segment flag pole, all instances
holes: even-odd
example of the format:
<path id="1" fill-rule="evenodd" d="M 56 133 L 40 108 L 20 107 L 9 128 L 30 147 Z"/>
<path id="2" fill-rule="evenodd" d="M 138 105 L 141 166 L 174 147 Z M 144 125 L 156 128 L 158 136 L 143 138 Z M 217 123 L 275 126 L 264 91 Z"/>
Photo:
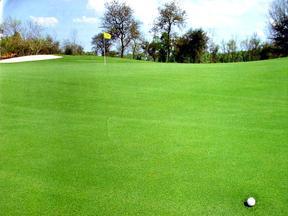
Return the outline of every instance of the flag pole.
<path id="1" fill-rule="evenodd" d="M 106 51 L 105 40 L 105 36 L 104 38 L 104 65 L 106 65 Z"/>
<path id="2" fill-rule="evenodd" d="M 107 61 L 106 56 L 106 48 L 105 39 L 109 40 L 110 38 L 111 40 L 111 34 L 107 33 L 108 32 L 103 32 L 104 47 L 104 64 L 105 66 Z"/>

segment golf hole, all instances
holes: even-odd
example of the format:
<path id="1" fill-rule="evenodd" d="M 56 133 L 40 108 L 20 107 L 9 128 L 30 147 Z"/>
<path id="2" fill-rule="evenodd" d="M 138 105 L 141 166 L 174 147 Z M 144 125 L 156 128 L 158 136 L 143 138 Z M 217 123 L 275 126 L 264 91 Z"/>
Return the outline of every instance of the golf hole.
<path id="1" fill-rule="evenodd" d="M 250 208 L 252 207 L 248 205 L 247 200 L 244 201 L 244 206 Z"/>

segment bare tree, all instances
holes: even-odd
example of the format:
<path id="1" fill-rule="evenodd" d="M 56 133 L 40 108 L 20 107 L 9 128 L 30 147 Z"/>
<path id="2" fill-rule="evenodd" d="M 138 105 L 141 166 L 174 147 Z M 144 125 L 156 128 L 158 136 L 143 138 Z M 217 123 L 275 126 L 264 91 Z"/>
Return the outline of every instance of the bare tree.
<path id="1" fill-rule="evenodd" d="M 241 42 L 241 46 L 244 51 L 255 50 L 260 48 L 261 44 L 261 40 L 258 36 L 257 33 L 254 33 L 251 37 L 246 39 Z"/>
<path id="2" fill-rule="evenodd" d="M 221 43 L 220 47 L 221 45 L 220 49 L 221 47 L 221 52 L 224 54 L 228 53 L 227 52 L 227 44 L 225 40 L 222 40 Z"/>
<path id="3" fill-rule="evenodd" d="M 45 45 L 46 42 L 43 36 L 43 27 L 36 23 L 31 21 L 26 21 L 28 22 L 25 22 L 22 28 L 22 33 L 21 31 L 22 36 L 29 48 L 30 52 L 30 54 L 34 54 L 36 55 L 40 53 Z"/>
<path id="4" fill-rule="evenodd" d="M 185 21 L 186 11 L 181 9 L 178 5 L 177 7 L 177 2 L 174 0 L 172 2 L 166 3 L 161 7 L 158 8 L 159 14 L 155 21 L 154 26 L 152 30 L 155 32 L 159 32 L 164 33 L 164 31 L 167 35 L 167 42 L 168 44 L 166 45 L 167 49 L 166 51 L 167 53 L 166 61 L 168 62 L 170 57 L 171 49 L 171 35 L 173 31 L 173 26 L 182 27 L 185 23 Z"/>
<path id="5" fill-rule="evenodd" d="M 71 32 L 71 40 L 72 44 L 77 44 L 78 42 L 78 31 L 75 29 L 74 28 Z"/>
<path id="6" fill-rule="evenodd" d="M 260 58 L 260 52 L 262 48 L 262 45 L 261 40 L 258 36 L 257 33 L 254 33 L 251 37 L 246 39 L 241 42 L 241 47 L 243 52 L 242 55 L 244 61 L 250 61 L 259 60 Z"/>
<path id="7" fill-rule="evenodd" d="M 112 36 L 112 40 L 119 40 L 120 42 L 120 52 L 121 58 L 123 58 L 125 50 L 129 45 L 132 39 L 135 37 L 134 32 L 139 29 L 139 24 L 135 19 L 133 15 L 133 10 L 124 2 L 119 2 L 118 0 L 114 0 L 110 3 L 106 3 L 105 6 L 105 11 L 104 16 L 102 19 L 102 27 L 105 31 L 109 32 Z"/>
<path id="8" fill-rule="evenodd" d="M 43 27 L 36 23 L 31 21 L 27 21 L 22 29 L 22 33 L 24 38 L 29 39 L 41 38 L 42 37 L 43 29 L 44 31 Z"/>
<path id="9" fill-rule="evenodd" d="M 236 61 L 236 57 L 237 45 L 237 41 L 234 39 L 230 39 L 227 43 L 227 52 L 230 63 L 231 61 L 234 62 Z"/>
<path id="10" fill-rule="evenodd" d="M 1 29 L 1 31 L 3 35 L 3 37 L 11 36 L 16 34 L 17 33 L 23 32 L 22 31 L 22 25 L 20 20 L 13 19 L 10 17 L 9 17 L 5 19 L 3 23 L 2 23 L 0 27 Z"/>

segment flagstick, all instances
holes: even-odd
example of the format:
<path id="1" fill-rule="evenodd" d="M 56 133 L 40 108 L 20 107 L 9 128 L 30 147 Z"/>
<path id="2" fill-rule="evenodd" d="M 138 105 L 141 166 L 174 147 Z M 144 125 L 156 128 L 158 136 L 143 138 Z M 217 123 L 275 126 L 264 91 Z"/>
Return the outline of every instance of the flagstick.
<path id="1" fill-rule="evenodd" d="M 104 65 L 106 65 L 106 51 L 105 40 L 105 36 L 104 38 Z"/>

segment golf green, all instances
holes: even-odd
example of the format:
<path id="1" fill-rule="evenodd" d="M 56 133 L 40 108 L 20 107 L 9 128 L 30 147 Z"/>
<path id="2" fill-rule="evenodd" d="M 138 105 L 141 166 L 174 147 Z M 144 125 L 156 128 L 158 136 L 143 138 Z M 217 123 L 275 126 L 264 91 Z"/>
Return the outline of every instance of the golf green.
<path id="1" fill-rule="evenodd" d="M 64 59 L 10 64 L 0 64 L 0 215 L 162 215 L 288 215 L 288 58 L 246 63 L 220 64 L 172 64 L 150 63 L 108 58 L 108 65 L 103 65 L 101 57 L 72 57 L 64 56 Z M 256 200 L 256 205 L 252 208 L 244 207 L 244 200 L 253 196 Z"/>

